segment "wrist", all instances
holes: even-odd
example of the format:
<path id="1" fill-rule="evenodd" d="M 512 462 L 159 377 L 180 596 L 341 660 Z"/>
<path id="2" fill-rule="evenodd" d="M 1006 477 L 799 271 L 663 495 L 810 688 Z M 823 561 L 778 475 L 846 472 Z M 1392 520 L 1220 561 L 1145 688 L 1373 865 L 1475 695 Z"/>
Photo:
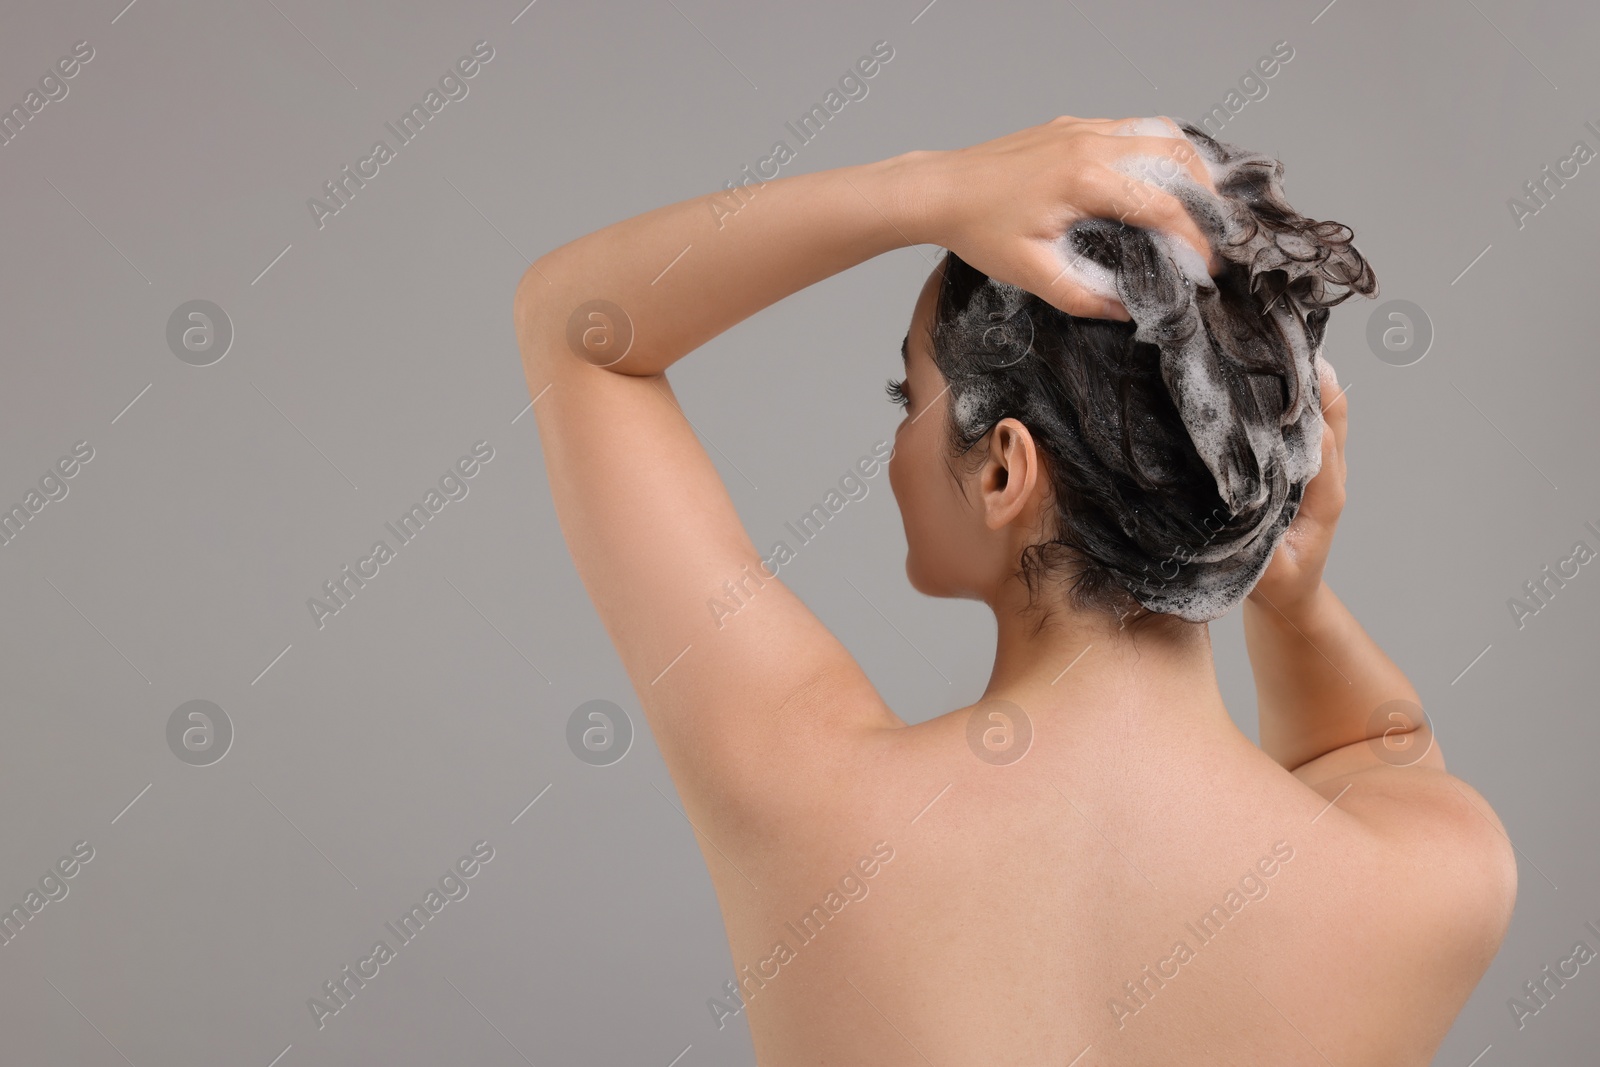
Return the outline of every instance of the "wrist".
<path id="1" fill-rule="evenodd" d="M 1291 599 L 1280 595 L 1270 600 L 1265 599 L 1265 595 L 1246 597 L 1247 610 L 1253 606 L 1259 616 L 1277 625 L 1291 625 L 1302 631 L 1313 625 L 1317 619 L 1324 616 L 1335 601 L 1332 591 L 1325 582 L 1319 580 L 1317 586 Z"/>
<path id="2" fill-rule="evenodd" d="M 943 161 L 948 153 L 932 150 L 913 150 L 883 160 L 873 165 L 883 195 L 875 197 L 897 231 L 908 245 L 931 244 L 948 247 L 944 224 L 948 200 L 943 179 Z"/>

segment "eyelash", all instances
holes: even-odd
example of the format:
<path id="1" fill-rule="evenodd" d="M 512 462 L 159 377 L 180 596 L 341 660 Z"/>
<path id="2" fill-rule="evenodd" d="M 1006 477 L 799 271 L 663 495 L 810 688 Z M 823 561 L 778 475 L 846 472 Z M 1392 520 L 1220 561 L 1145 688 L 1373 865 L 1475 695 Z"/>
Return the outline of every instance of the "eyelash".
<path id="1" fill-rule="evenodd" d="M 909 398 L 906 392 L 907 380 L 890 380 L 886 383 L 886 391 L 891 401 L 904 408 L 909 408 Z"/>

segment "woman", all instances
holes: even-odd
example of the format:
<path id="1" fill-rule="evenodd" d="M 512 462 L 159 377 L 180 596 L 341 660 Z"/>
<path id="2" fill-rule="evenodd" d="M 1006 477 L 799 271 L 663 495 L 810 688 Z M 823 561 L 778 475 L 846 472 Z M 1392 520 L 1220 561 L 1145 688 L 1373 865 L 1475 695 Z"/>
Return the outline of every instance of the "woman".
<path id="1" fill-rule="evenodd" d="M 518 287 L 514 314 L 556 508 L 577 568 L 626 667 L 700 843 L 723 911 L 737 979 L 712 1014 L 744 1012 L 764 1067 L 804 1064 L 1427 1064 L 1498 947 L 1515 901 L 1516 865 L 1506 835 L 1482 797 L 1446 772 L 1413 688 L 1321 579 L 1343 496 L 1347 404 L 1319 350 L 1329 306 L 1375 284 L 1343 227 L 1300 217 L 1280 201 L 1279 167 L 1165 120 L 1060 119 L 982 144 L 775 180 L 749 191 L 733 219 L 728 192 L 663 207 L 572 242 L 538 260 Z M 885 705 L 851 655 L 762 562 L 663 374 L 673 362 L 762 307 L 878 254 L 922 242 L 950 250 L 917 297 L 895 394 L 907 404 L 888 469 L 908 538 L 907 576 L 926 595 L 982 599 L 998 621 L 994 671 L 979 703 L 908 726 Z M 1258 696 L 1261 746 L 1238 732 L 1221 701 L 1205 623 L 1241 601 Z M 747 594 L 735 618 L 707 613 L 730 579 Z"/>

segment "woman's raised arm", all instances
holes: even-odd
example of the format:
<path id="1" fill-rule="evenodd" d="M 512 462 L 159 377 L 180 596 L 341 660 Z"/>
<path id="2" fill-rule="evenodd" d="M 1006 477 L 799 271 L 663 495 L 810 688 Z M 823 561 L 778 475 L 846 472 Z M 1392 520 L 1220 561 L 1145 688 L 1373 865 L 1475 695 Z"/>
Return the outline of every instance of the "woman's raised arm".
<path id="1" fill-rule="evenodd" d="M 530 266 L 516 290 L 514 318 L 556 513 L 579 575 L 618 653 L 690 815 L 717 823 L 757 804 L 783 804 L 789 787 L 825 778 L 841 741 L 853 731 L 900 726 L 849 653 L 773 572 L 773 554 L 751 542 L 710 457 L 679 407 L 663 370 L 717 334 L 789 294 L 918 236 L 907 202 L 918 155 L 772 181 L 738 194 L 711 194 L 657 209 L 574 240 Z M 719 841 L 736 832 L 722 824 L 708 831 Z"/>
<path id="2" fill-rule="evenodd" d="M 1330 365 L 1318 359 L 1324 419 L 1321 471 L 1307 485 L 1299 510 L 1266 571 L 1247 598 L 1244 608 L 1244 628 L 1257 689 L 1261 747 L 1287 769 L 1296 770 L 1342 749 L 1349 750 L 1337 759 L 1341 771 L 1358 765 L 1443 768 L 1444 762 L 1421 709 L 1416 689 L 1324 582 L 1322 577 L 1345 496 L 1344 442 L 1348 429 L 1348 403 Z"/>
<path id="3" fill-rule="evenodd" d="M 567 319 L 586 302 L 602 298 L 624 311 L 640 344 L 607 367 L 617 373 L 655 374 L 727 328 L 786 296 L 890 249 L 921 243 L 941 244 L 1001 281 L 1017 284 L 1075 315 L 1127 319 L 1119 303 L 1083 289 L 1064 267 L 1057 241 L 1077 219 L 1094 216 L 1175 232 L 1216 262 L 1197 225 L 1176 198 L 1115 168 L 1128 157 L 1170 158 L 1200 184 L 1211 183 L 1204 165 L 1183 138 L 1119 135 L 1120 121 L 1061 118 L 968 148 L 945 151 L 913 151 L 878 162 L 750 184 L 662 207 L 602 229 L 551 251 L 529 268 L 517 290 L 517 318 L 524 341 L 534 341 L 533 358 L 564 351 Z M 596 319 L 595 343 L 604 348 L 606 324 Z M 588 352 L 590 363 L 606 363 L 605 352 Z"/>

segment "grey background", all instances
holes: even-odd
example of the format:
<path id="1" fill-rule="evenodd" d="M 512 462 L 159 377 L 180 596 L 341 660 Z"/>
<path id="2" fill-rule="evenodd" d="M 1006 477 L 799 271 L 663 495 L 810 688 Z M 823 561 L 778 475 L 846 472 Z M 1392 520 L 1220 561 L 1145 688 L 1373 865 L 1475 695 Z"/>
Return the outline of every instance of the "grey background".
<path id="1" fill-rule="evenodd" d="M 569 0 L 315 4 L 306 0 L 5 2 L 0 28 L 0 103 L 11 107 L 80 39 L 96 56 L 0 155 L 0 305 L 5 308 L 0 503 L 13 504 L 79 439 L 96 455 L 1 551 L 0 903 L 13 904 L 79 839 L 96 855 L 0 955 L 6 1063 L 279 1064 L 750 1064 L 744 1020 L 718 1032 L 704 1003 L 733 973 L 708 877 L 625 678 L 573 570 L 552 511 L 509 314 L 513 286 L 532 257 L 615 220 L 716 188 L 759 157 L 879 39 L 895 56 L 784 173 L 973 143 L 1059 115 L 1201 117 L 1280 39 L 1296 54 L 1220 135 L 1282 157 L 1295 206 L 1352 225 L 1389 298 L 1415 301 L 1437 333 L 1426 359 L 1405 368 L 1381 363 L 1364 341 L 1373 301 L 1335 311 L 1326 353 L 1351 388 L 1350 494 L 1328 578 L 1422 692 L 1452 766 L 1496 806 L 1521 854 L 1519 906 L 1505 945 L 1435 1061 L 1442 1065 L 1594 1062 L 1600 982 L 1590 966 L 1519 1033 L 1505 1002 L 1600 920 L 1594 683 L 1600 565 L 1590 565 L 1519 631 L 1506 602 L 1600 522 L 1593 297 L 1600 222 L 1600 163 L 1591 163 L 1520 230 L 1506 201 L 1600 122 L 1600 15 L 1579 0 L 1168 4 L 939 2 L 760 4 L 707 0 L 580 5 Z M 758 314 L 673 369 L 673 381 L 759 545 L 814 502 L 898 420 L 881 393 L 933 248 L 886 255 Z M 994 627 L 979 604 L 925 601 L 904 582 L 901 523 L 883 475 L 783 575 L 856 654 L 898 713 L 918 721 L 975 699 L 987 676 Z M 319 1031 L 306 1004 L 480 838 L 496 855 L 422 934 Z M 496 456 L 396 559 L 319 631 L 305 604 L 480 439 Z M 306 204 L 481 39 L 495 58 L 321 230 Z M 565 745 L 567 715 L 589 699 L 616 700 L 639 727 L 631 753 L 610 767 L 585 765 Z M 192 298 L 224 307 L 237 334 L 224 360 L 194 368 L 167 350 L 167 316 Z M 167 749 L 167 718 L 190 699 L 216 701 L 236 731 L 225 759 L 196 768 Z M 1225 696 L 1253 737 L 1253 696 L 1236 613 L 1213 626 Z"/>

